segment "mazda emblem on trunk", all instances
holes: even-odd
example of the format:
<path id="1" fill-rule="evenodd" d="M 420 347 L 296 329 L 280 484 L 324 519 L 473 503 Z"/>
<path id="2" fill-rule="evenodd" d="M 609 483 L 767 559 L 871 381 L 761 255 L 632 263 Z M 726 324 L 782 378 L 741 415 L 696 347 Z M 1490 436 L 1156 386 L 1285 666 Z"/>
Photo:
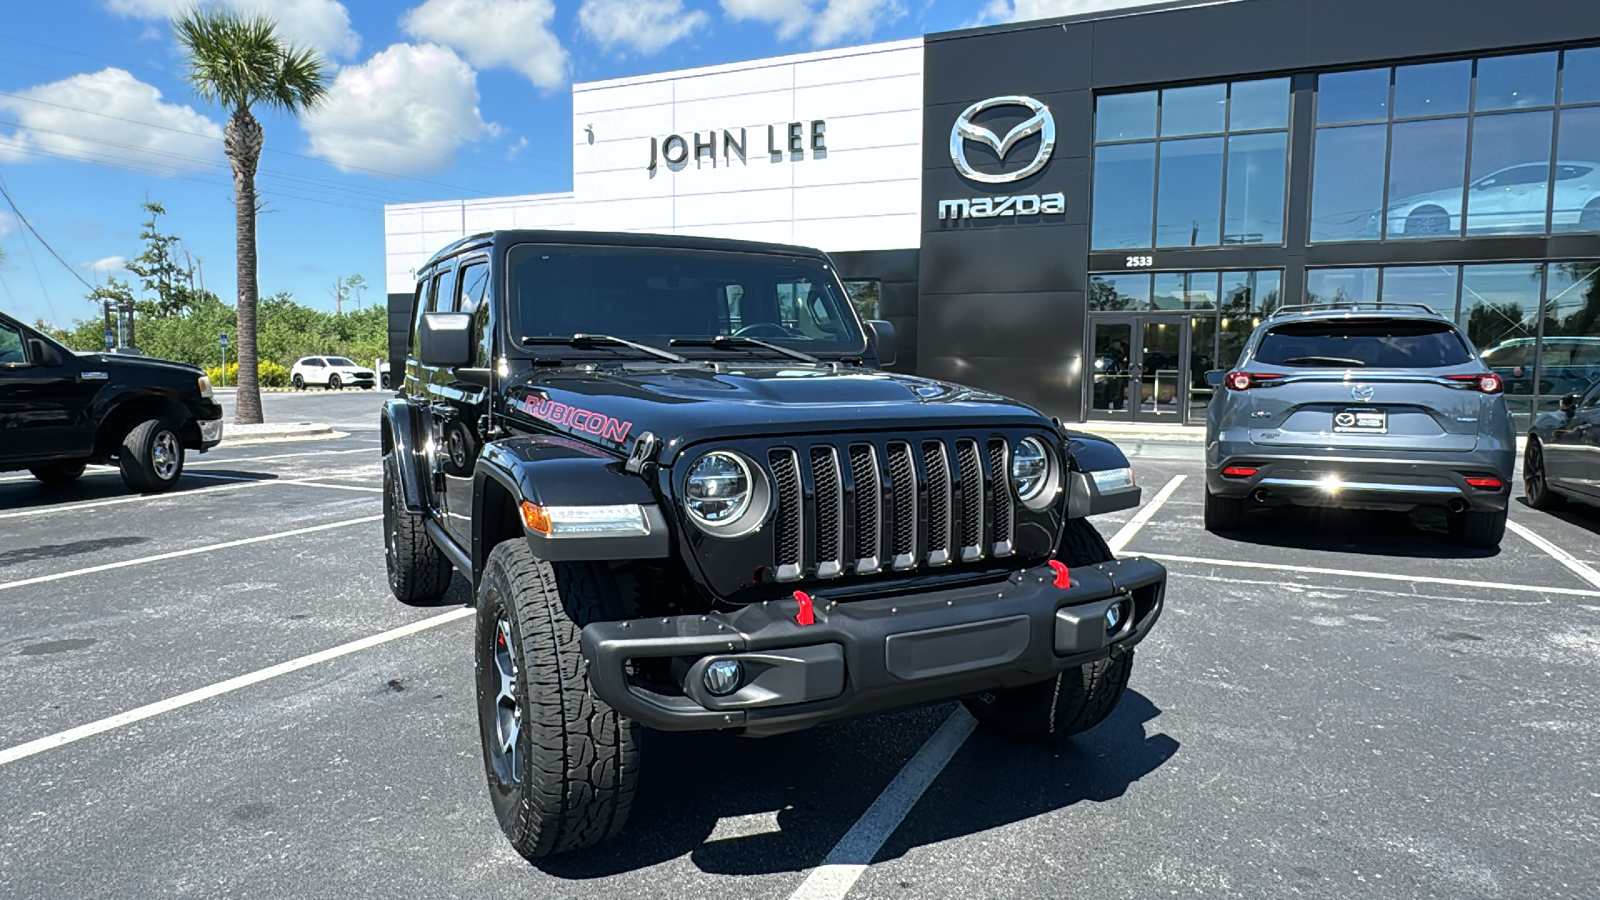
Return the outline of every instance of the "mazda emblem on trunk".
<path id="1" fill-rule="evenodd" d="M 1352 387 L 1351 392 L 1352 397 L 1357 401 L 1364 402 L 1370 402 L 1373 398 L 1374 394 L 1374 390 L 1370 385 L 1359 384 Z"/>

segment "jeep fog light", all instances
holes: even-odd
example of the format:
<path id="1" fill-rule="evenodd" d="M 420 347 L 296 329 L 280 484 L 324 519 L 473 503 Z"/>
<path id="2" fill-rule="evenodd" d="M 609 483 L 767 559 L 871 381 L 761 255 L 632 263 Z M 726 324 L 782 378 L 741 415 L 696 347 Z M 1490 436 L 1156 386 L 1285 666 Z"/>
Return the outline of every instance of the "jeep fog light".
<path id="1" fill-rule="evenodd" d="M 637 504 L 578 506 L 543 506 L 525 501 L 521 504 L 524 525 L 530 530 L 554 538 L 648 536 L 650 532 L 643 508 Z"/>
<path id="2" fill-rule="evenodd" d="M 743 679 L 742 662 L 732 659 L 720 659 L 713 661 L 706 666 L 702 679 L 706 690 L 714 696 L 725 696 L 734 692 L 739 688 Z"/>
<path id="3" fill-rule="evenodd" d="M 1104 617 L 1108 634 L 1114 634 L 1122 627 L 1126 614 L 1126 601 L 1118 601 L 1107 608 Z"/>

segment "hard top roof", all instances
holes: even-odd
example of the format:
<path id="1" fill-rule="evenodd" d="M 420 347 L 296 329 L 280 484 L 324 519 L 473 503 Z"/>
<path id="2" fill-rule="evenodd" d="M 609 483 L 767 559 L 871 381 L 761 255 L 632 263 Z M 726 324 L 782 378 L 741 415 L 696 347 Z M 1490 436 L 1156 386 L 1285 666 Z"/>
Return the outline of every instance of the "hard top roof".
<path id="1" fill-rule="evenodd" d="M 441 260 L 469 250 L 493 246 L 501 248 L 516 244 L 539 243 L 740 252 L 812 257 L 826 260 L 826 255 L 818 249 L 785 244 L 692 236 L 651 233 L 510 229 L 478 233 L 459 239 L 436 252 L 419 268 L 419 272 Z"/>

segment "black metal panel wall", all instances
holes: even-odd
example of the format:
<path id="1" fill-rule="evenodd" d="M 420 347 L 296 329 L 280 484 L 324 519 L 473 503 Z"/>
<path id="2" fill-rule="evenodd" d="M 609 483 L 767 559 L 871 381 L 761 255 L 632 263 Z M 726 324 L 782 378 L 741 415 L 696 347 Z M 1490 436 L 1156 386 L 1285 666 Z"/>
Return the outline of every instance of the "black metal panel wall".
<path id="1" fill-rule="evenodd" d="M 842 278 L 846 280 L 875 280 L 879 282 L 879 316 L 895 325 L 898 344 L 898 359 L 891 371 L 917 372 L 918 354 L 919 252 L 914 249 L 895 250 L 838 252 L 830 255 Z"/>
<path id="2" fill-rule="evenodd" d="M 1160 251 L 1157 269 L 1283 268 L 1285 302 L 1294 302 L 1302 292 L 1306 264 L 1499 258 L 1553 258 L 1595 255 L 1593 236 L 1415 241 L 1399 246 L 1308 245 L 1306 231 L 1313 75 L 1316 70 L 1600 40 L 1600 0 L 1545 0 L 1508 7 L 1504 0 L 1239 0 L 1227 3 L 1178 3 L 932 35 L 925 42 L 923 226 L 917 330 L 917 372 L 1008 393 L 1066 419 L 1080 418 L 1089 263 L 1088 217 L 1092 190 L 1093 99 L 1097 91 L 1143 85 L 1225 81 L 1239 76 L 1292 74 L 1296 114 L 1291 125 L 1288 216 L 1284 245 Z M 1046 103 L 1054 117 L 1058 143 L 1049 164 L 1028 179 L 990 185 L 962 177 L 950 161 L 950 135 L 958 115 L 975 101 L 1020 94 Z M 1064 214 L 954 220 L 939 217 L 939 201 L 1054 193 L 1065 195 Z M 1001 162 L 979 142 L 965 141 L 968 159 L 979 172 L 1013 171 L 1035 155 L 1037 137 L 1023 140 Z M 1027 110 L 1015 106 L 976 118 L 1000 136 L 1027 116 Z"/>

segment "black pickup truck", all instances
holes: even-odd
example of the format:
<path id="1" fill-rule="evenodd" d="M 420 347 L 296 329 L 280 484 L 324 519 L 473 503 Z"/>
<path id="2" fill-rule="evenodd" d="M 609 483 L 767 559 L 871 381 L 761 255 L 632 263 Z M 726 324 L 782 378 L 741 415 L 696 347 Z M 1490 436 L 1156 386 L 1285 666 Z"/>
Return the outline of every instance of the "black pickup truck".
<path id="1" fill-rule="evenodd" d="M 382 410 L 387 568 L 393 593 L 408 603 L 440 597 L 458 569 L 476 593 L 476 681 L 483 757 L 495 812 L 515 848 L 529 859 L 591 845 L 619 832 L 628 815 L 639 765 L 641 727 L 773 735 L 853 716 L 961 698 L 984 726 L 1022 738 L 1055 739 L 1096 726 L 1123 696 L 1134 653 L 1163 610 L 1166 571 L 1149 559 L 1116 559 L 1085 516 L 1136 506 L 1141 494 L 1125 456 L 1110 442 L 1070 431 L 1026 405 L 984 391 L 882 370 L 895 356 L 889 322 L 860 322 L 827 256 L 807 248 L 681 237 L 510 231 L 469 237 L 440 251 L 420 271 L 402 392 Z"/>
<path id="2" fill-rule="evenodd" d="M 78 353 L 0 312 L 0 471 L 26 469 L 45 484 L 64 484 L 80 477 L 89 463 L 117 464 L 128 487 L 141 493 L 170 490 L 181 476 L 186 450 L 205 451 L 222 441 L 222 408 L 212 398 L 211 383 L 199 368 L 174 362 L 114 353 Z"/>

